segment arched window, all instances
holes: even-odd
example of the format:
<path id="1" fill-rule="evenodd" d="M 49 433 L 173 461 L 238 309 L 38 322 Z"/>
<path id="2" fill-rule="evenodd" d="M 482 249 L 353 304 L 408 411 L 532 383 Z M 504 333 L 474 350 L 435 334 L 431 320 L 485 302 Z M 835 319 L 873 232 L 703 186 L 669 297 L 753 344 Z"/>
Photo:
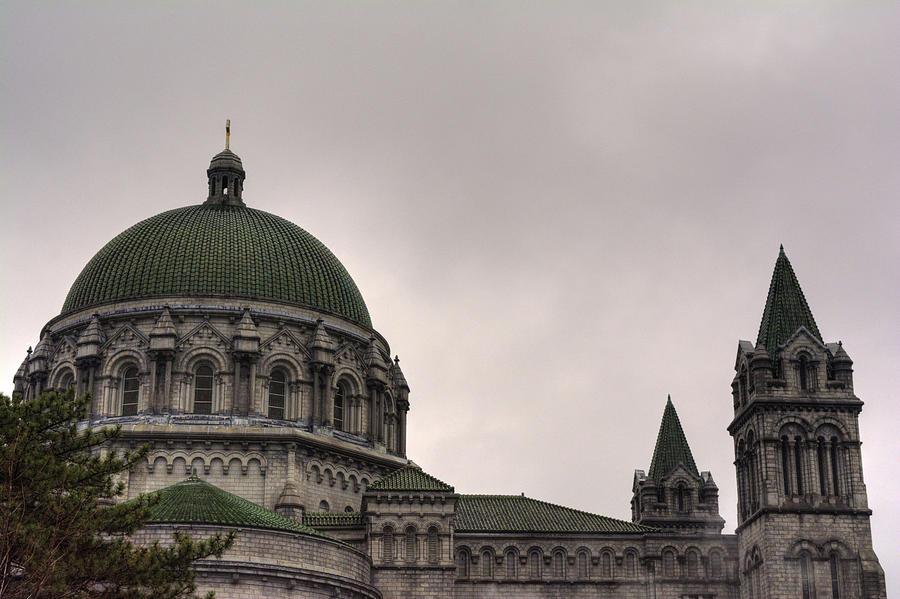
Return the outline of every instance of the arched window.
<path id="1" fill-rule="evenodd" d="M 830 573 L 832 592 L 832 599 L 840 599 L 840 568 L 839 557 L 836 552 L 832 552 L 829 557 Z"/>
<path id="2" fill-rule="evenodd" d="M 685 491 L 685 487 L 684 483 L 679 483 L 677 487 L 676 497 L 677 499 L 677 510 L 680 512 L 685 512 L 686 510 Z"/>
<path id="3" fill-rule="evenodd" d="M 355 512 L 352 506 L 348 505 L 347 505 L 344 510 L 344 512 L 349 513 Z"/>
<path id="4" fill-rule="evenodd" d="M 62 391 L 67 391 L 71 389 L 74 385 L 74 376 L 71 371 L 67 371 L 59 380 L 58 389 Z"/>
<path id="5" fill-rule="evenodd" d="M 630 551 L 625 554 L 624 563 L 625 575 L 630 578 L 636 577 L 636 559 L 635 555 L 633 551 Z"/>
<path id="6" fill-rule="evenodd" d="M 322 500 L 319 505 L 319 511 L 326 512 L 330 511 L 330 507 L 327 501 L 326 500 Z"/>
<path id="7" fill-rule="evenodd" d="M 343 384 L 339 383 L 335 391 L 334 397 L 333 418 L 333 425 L 336 430 L 344 430 L 344 412 L 346 392 Z"/>
<path id="8" fill-rule="evenodd" d="M 657 501 L 660 503 L 664 503 L 666 502 L 665 493 L 665 488 L 661 486 L 657 488 Z"/>
<path id="9" fill-rule="evenodd" d="M 508 549 L 505 556 L 506 570 L 506 578 L 512 580 L 517 579 L 518 571 L 517 573 L 518 557 L 516 551 L 512 549 Z"/>
<path id="10" fill-rule="evenodd" d="M 607 579 L 612 577 L 612 557 L 609 552 L 605 552 L 601 554 L 600 563 L 600 577 Z"/>
<path id="11" fill-rule="evenodd" d="M 813 584 L 811 578 L 811 574 L 812 570 L 810 557 L 808 553 L 803 553 L 800 557 L 800 567 L 801 593 L 802 599 L 813 599 Z"/>
<path id="12" fill-rule="evenodd" d="M 589 578 L 589 560 L 588 556 L 587 551 L 583 550 L 578 552 L 577 557 L 577 579 L 584 580 Z"/>
<path id="13" fill-rule="evenodd" d="M 482 553 L 481 558 L 481 576 L 484 578 L 493 578 L 493 553 L 489 550 L 485 549 Z"/>
<path id="14" fill-rule="evenodd" d="M 566 575 L 565 564 L 566 560 L 565 553 L 561 550 L 556 550 L 553 555 L 553 573 L 555 578 L 565 579 Z"/>
<path id="15" fill-rule="evenodd" d="M 799 359 L 798 369 L 799 373 L 799 381 L 801 390 L 808 390 L 808 370 L 809 366 L 808 359 L 806 355 L 801 355 Z"/>
<path id="16" fill-rule="evenodd" d="M 690 549 L 686 555 L 686 561 L 687 577 L 694 579 L 699 577 L 699 557 L 696 550 Z"/>
<path id="17" fill-rule="evenodd" d="M 466 579 L 469 577 L 469 555 L 466 549 L 461 549 L 457 551 L 457 575 L 459 578 Z"/>
<path id="18" fill-rule="evenodd" d="M 394 560 L 394 547 L 393 528 L 388 525 L 383 528 L 382 535 L 382 556 L 384 561 L 389 562 Z"/>
<path id="19" fill-rule="evenodd" d="M 542 579 L 542 557 L 541 552 L 535 549 L 530 552 L 528 560 L 529 562 L 530 578 L 535 579 Z"/>
<path id="20" fill-rule="evenodd" d="M 130 366 L 123 372 L 122 395 L 122 416 L 137 415 L 140 383 L 138 367 Z"/>
<path id="21" fill-rule="evenodd" d="M 785 496 L 791 495 L 790 474 L 790 470 L 789 466 L 790 462 L 790 446 L 788 438 L 785 436 L 781 436 L 781 461 L 783 481 L 783 487 Z"/>
<path id="22" fill-rule="evenodd" d="M 440 542 L 438 530 L 434 525 L 428 528 L 427 539 L 427 557 L 428 561 L 434 563 L 440 561 Z"/>
<path id="23" fill-rule="evenodd" d="M 417 558 L 417 548 L 416 529 L 412 526 L 406 527 L 405 536 L 405 552 L 407 561 L 415 561 Z"/>
<path id="24" fill-rule="evenodd" d="M 210 414 L 212 409 L 213 379 L 213 370 L 208 364 L 202 364 L 197 368 L 195 376 L 194 401 L 194 413 L 199 414 Z"/>
<path id="25" fill-rule="evenodd" d="M 741 405 L 745 405 L 748 400 L 748 377 L 747 373 L 746 366 L 741 369 L 739 377 L 740 385 L 740 389 Z"/>
<path id="26" fill-rule="evenodd" d="M 663 554 L 662 564 L 664 577 L 671 578 L 675 577 L 675 555 L 673 550 L 667 548 Z"/>
<path id="27" fill-rule="evenodd" d="M 223 196 L 224 195 L 228 195 L 228 180 L 226 176 L 223 176 L 222 181 Z"/>
<path id="28" fill-rule="evenodd" d="M 717 549 L 713 549 L 710 553 L 710 573 L 713 578 L 721 578 L 723 575 L 723 561 L 721 552 Z"/>
<path id="29" fill-rule="evenodd" d="M 833 489 L 833 495 L 840 495 L 839 467 L 838 458 L 839 458 L 838 445 L 838 441 L 837 437 L 832 437 L 831 441 L 830 450 L 831 465 Z"/>
<path id="30" fill-rule="evenodd" d="M 284 370 L 277 369 L 272 372 L 269 383 L 268 404 L 268 417 L 275 419 L 283 419 L 285 416 L 286 392 L 286 376 Z"/>

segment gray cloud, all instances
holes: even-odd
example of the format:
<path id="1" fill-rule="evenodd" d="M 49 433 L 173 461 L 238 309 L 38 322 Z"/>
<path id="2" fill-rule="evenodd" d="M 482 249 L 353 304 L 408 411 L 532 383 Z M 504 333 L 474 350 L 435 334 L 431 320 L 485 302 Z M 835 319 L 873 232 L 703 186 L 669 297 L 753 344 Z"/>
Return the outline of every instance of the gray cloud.
<path id="1" fill-rule="evenodd" d="M 519 492 L 627 519 L 632 470 L 648 466 L 666 395 L 671 392 L 697 459 L 719 482 L 723 512 L 733 530 L 736 498 L 729 436 L 731 367 L 738 338 L 754 339 L 779 242 L 785 244 L 825 338 L 842 339 L 856 362 L 856 390 L 866 403 L 861 422 L 876 549 L 895 589 L 900 567 L 889 532 L 900 528 L 898 468 L 899 254 L 900 57 L 896 43 L 900 12 L 896 4 L 681 5 L 613 3 L 305 4 L 88 4 L 6 2 L 2 10 L 0 149 L 4 224 L 0 302 L 0 388 L 10 391 L 12 374 L 84 264 L 112 236 L 145 216 L 204 199 L 206 161 L 221 147 L 222 121 L 232 118 L 234 149 L 245 159 L 247 203 L 289 218 L 313 232 L 340 257 L 361 287 L 377 327 L 394 346 L 413 389 L 409 448 L 412 459 L 464 491 Z"/>

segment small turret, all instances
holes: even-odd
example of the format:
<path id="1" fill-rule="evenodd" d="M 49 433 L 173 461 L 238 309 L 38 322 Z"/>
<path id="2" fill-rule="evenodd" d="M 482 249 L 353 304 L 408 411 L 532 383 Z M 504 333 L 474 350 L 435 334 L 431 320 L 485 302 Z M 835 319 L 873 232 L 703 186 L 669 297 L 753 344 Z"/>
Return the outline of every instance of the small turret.
<path id="1" fill-rule="evenodd" d="M 91 318 L 90 322 L 87 327 L 83 330 L 76 341 L 77 349 L 77 359 L 94 358 L 99 356 L 100 348 L 104 342 L 103 330 L 98 315 L 94 314 Z"/>
<path id="2" fill-rule="evenodd" d="M 754 387 L 765 388 L 767 382 L 772 380 L 773 376 L 773 363 L 763 343 L 758 342 L 749 361 L 750 374 Z"/>
<path id="3" fill-rule="evenodd" d="M 365 361 L 368 367 L 368 378 L 379 382 L 383 384 L 387 383 L 387 367 L 382 356 L 375 343 L 375 337 L 371 337 L 369 343 L 365 357 Z"/>
<path id="4" fill-rule="evenodd" d="M 310 347 L 313 361 L 320 364 L 331 365 L 334 361 L 335 344 L 331 339 L 327 332 L 322 319 L 317 319 L 316 326 L 312 336 Z"/>
<path id="5" fill-rule="evenodd" d="M 835 380 L 844 383 L 847 389 L 852 389 L 853 383 L 852 375 L 853 371 L 852 367 L 853 362 L 844 349 L 840 341 L 837 350 L 832 359 L 832 368 Z"/>
<path id="6" fill-rule="evenodd" d="M 15 392 L 24 394 L 27 384 L 27 371 L 28 353 L 16 372 L 13 379 Z"/>
<path id="7" fill-rule="evenodd" d="M 49 363 L 51 355 L 51 350 L 50 333 L 46 332 L 41 338 L 34 350 L 29 356 L 27 369 L 29 377 L 42 376 L 46 376 L 49 369 Z"/>
<path id="8" fill-rule="evenodd" d="M 258 352 L 260 343 L 260 335 L 256 326 L 251 317 L 249 308 L 245 308 L 233 339 L 234 343 L 234 351 L 242 353 L 251 354 Z"/>
<path id="9" fill-rule="evenodd" d="M 168 307 L 165 307 L 150 333 L 150 347 L 151 351 L 174 351 L 177 336 L 177 332 L 171 317 Z"/>
<path id="10" fill-rule="evenodd" d="M 406 379 L 399 365 L 399 356 L 395 356 L 394 362 L 391 368 L 391 373 L 394 386 L 399 397 L 405 401 L 408 397 L 409 391 L 410 389 Z"/>
<path id="11" fill-rule="evenodd" d="M 240 157 L 230 151 L 230 119 L 226 124 L 226 148 L 214 156 L 207 171 L 208 176 L 209 194 L 205 204 L 244 206 L 242 196 L 245 174 Z"/>

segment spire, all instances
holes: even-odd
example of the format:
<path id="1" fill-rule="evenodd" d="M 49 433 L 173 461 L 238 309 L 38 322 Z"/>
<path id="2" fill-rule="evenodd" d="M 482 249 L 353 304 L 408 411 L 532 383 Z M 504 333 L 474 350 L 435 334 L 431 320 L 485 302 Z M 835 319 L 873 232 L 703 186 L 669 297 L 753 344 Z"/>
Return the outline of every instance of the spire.
<path id="1" fill-rule="evenodd" d="M 649 471 L 647 476 L 659 484 L 661 479 L 675 468 L 678 464 L 682 464 L 688 471 L 699 477 L 699 473 L 683 430 L 673 404 L 669 395 L 662 419 Z"/>
<path id="2" fill-rule="evenodd" d="M 230 150 L 230 120 L 226 120 L 226 148 L 214 156 L 207 171 L 209 190 L 208 200 L 204 203 L 218 205 L 230 205 L 245 206 L 242 197 L 245 174 L 240 157 Z"/>
<path id="3" fill-rule="evenodd" d="M 757 339 L 757 345 L 762 344 L 772 356 L 802 325 L 820 342 L 822 338 L 795 274 L 782 245 L 775 266 Z"/>

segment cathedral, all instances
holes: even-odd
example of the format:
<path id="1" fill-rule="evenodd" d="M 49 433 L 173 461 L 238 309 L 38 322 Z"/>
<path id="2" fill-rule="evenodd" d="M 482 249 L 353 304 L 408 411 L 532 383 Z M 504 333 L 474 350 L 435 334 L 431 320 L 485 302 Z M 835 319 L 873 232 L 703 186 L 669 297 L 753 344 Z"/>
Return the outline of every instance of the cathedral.
<path id="1" fill-rule="evenodd" d="M 234 546 L 221 558 L 197 561 L 199 591 L 214 590 L 220 599 L 291 598 L 396 599 L 410 597 L 455 598 L 780 599 L 885 599 L 884 573 L 872 548 L 869 510 L 861 460 L 858 419 L 863 403 L 854 395 L 852 360 L 841 344 L 823 339 L 786 254 L 778 253 L 756 341 L 738 341 L 732 382 L 733 421 L 721 425 L 732 435 L 738 490 L 738 526 L 734 534 L 724 533 L 714 475 L 698 467 L 671 398 L 665 405 L 648 468 L 634 470 L 629 522 L 518 495 L 469 495 L 416 466 L 405 450 L 411 389 L 386 338 L 373 328 L 364 298 L 343 265 L 321 242 L 297 225 L 244 203 L 244 165 L 226 144 L 208 167 L 208 196 L 203 203 L 172 209 L 137 223 L 108 242 L 78 274 L 58 314 L 47 323 L 13 379 L 16 391 L 30 398 L 52 388 L 91 394 L 90 425 L 121 425 L 120 449 L 150 444 L 149 458 L 124 477 L 126 499 L 161 489 L 151 521 L 134 536 L 137 543 L 169 542 L 175 529 L 200 538 L 228 530 L 238 531 Z"/>

